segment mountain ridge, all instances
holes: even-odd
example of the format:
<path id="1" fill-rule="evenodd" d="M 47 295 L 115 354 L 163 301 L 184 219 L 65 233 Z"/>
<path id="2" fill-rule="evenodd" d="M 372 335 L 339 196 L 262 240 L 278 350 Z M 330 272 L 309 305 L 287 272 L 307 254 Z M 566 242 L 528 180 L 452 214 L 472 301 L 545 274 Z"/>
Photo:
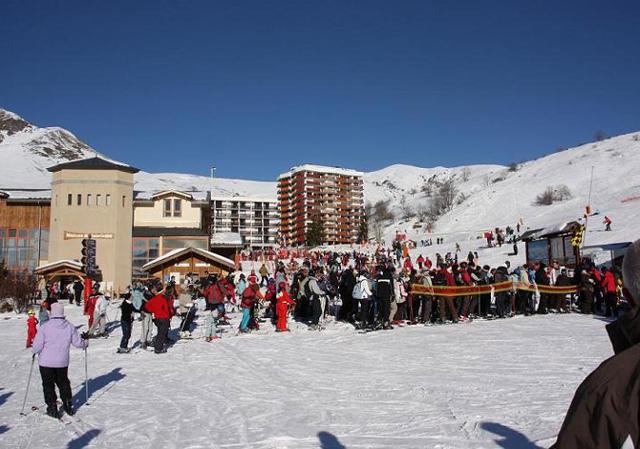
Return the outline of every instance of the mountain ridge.
<path id="1" fill-rule="evenodd" d="M 594 167 L 594 187 L 591 200 L 592 208 L 614 216 L 614 223 L 624 227 L 629 237 L 635 220 L 640 220 L 640 201 L 619 202 L 623 199 L 640 197 L 640 181 L 635 173 L 640 165 L 640 131 L 581 145 L 508 167 L 496 164 L 477 164 L 453 167 L 420 167 L 398 163 L 364 174 L 365 200 L 368 204 L 387 203 L 393 218 L 382 222 L 377 232 L 386 240 L 392 238 L 397 230 L 407 231 L 410 238 L 419 240 L 433 232 L 460 234 L 461 238 L 476 238 L 480 230 L 500 226 L 513 225 L 520 220 L 533 227 L 581 217 L 588 202 L 590 167 Z M 0 189 L 50 189 L 51 174 L 45 169 L 60 162 L 93 156 L 106 157 L 65 129 L 58 127 L 39 128 L 12 112 L 0 108 L 0 155 L 6 163 L 0 166 Z M 171 189 L 208 192 L 220 197 L 237 196 L 276 199 L 277 181 L 217 178 L 181 173 L 150 173 L 143 171 L 135 175 L 135 191 L 153 191 Z M 547 206 L 536 205 L 536 199 L 546 188 L 566 187 L 571 197 Z M 439 194 L 438 187 L 449 182 L 455 191 L 451 206 L 437 214 L 430 213 Z"/>

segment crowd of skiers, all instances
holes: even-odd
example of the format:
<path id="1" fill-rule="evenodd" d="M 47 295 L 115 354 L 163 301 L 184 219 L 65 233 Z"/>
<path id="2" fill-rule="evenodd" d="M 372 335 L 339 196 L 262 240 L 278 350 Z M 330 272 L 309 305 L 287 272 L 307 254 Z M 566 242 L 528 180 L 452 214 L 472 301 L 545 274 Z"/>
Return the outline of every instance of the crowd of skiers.
<path id="1" fill-rule="evenodd" d="M 478 253 L 470 252 L 465 260 L 459 261 L 456 254 L 436 255 L 435 260 L 420 255 L 414 262 L 401 245 L 386 249 L 380 248 L 373 254 L 358 253 L 314 252 L 300 264 L 294 260 L 278 261 L 272 273 L 263 262 L 257 273 L 253 269 L 249 275 L 238 272 L 223 277 L 211 272 L 200 278 L 190 275 L 178 283 L 173 278 L 164 283 L 156 279 L 136 283 L 124 294 L 120 309 L 120 325 L 122 333 L 118 352 L 128 353 L 134 322 L 140 321 L 139 345 L 143 350 L 151 346 L 156 353 L 164 353 L 175 338 L 169 337 L 172 318 L 177 315 L 180 319 L 178 338 L 191 338 L 197 312 L 204 315 L 202 337 L 209 341 L 219 338 L 223 327 L 231 325 L 229 312 L 241 312 L 241 317 L 236 325 L 238 333 L 246 333 L 260 328 L 261 323 L 271 320 L 277 332 L 287 332 L 289 318 L 308 325 L 310 330 L 321 328 L 329 315 L 363 330 L 391 329 L 394 325 L 417 324 L 432 325 L 457 323 L 480 318 L 489 319 L 510 317 L 519 314 L 565 313 L 571 310 L 617 316 L 620 304 L 624 303 L 621 278 L 606 268 L 599 269 L 586 260 L 571 273 L 554 261 L 549 267 L 542 263 L 512 267 L 507 260 L 504 265 L 493 268 L 479 263 Z M 88 319 L 88 329 L 82 336 L 90 338 L 107 336 L 107 311 L 109 302 L 96 283 L 83 306 Z M 479 294 L 454 296 L 429 295 L 416 290 L 415 286 L 467 286 L 490 285 L 509 281 L 532 288 Z M 555 286 L 577 285 L 578 295 L 539 293 L 535 286 Z M 48 307 L 57 299 L 50 293 L 40 309 L 39 322 L 46 322 Z M 28 345 L 34 339 L 35 321 L 29 321 Z"/>

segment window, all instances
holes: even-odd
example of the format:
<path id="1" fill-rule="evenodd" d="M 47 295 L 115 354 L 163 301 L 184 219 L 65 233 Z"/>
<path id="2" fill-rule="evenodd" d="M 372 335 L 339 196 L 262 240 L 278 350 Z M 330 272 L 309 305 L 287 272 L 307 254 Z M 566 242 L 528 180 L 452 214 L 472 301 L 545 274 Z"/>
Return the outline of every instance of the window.
<path id="1" fill-rule="evenodd" d="M 67 203 L 68 206 L 71 206 L 72 204 L 72 194 L 68 194 Z"/>
<path id="2" fill-rule="evenodd" d="M 171 217 L 171 200 L 169 199 L 165 199 L 164 202 L 164 211 L 163 216 L 166 217 Z"/>
<path id="3" fill-rule="evenodd" d="M 105 202 L 106 206 L 110 206 L 111 204 L 111 196 L 110 194 L 106 194 L 105 198 Z"/>
<path id="4" fill-rule="evenodd" d="M 92 204 L 92 194 L 87 194 L 87 206 L 91 206 Z"/>
<path id="5" fill-rule="evenodd" d="M 181 200 L 179 199 L 174 199 L 173 202 L 174 209 L 173 210 L 173 216 L 176 217 L 181 217 Z"/>
<path id="6" fill-rule="evenodd" d="M 191 239 L 169 238 L 163 238 L 163 253 L 165 254 L 175 249 L 181 248 L 192 247 L 196 248 L 207 249 L 207 243 L 208 243 L 206 238 L 200 239 Z"/>
<path id="7" fill-rule="evenodd" d="M 43 230 L 39 231 L 35 228 L 29 229 L 0 229 L 0 260 L 4 260 L 7 264 L 7 268 L 21 270 L 35 268 L 39 263 L 39 259 L 46 259 L 48 256 L 47 252 L 48 242 L 48 230 Z"/>
<path id="8" fill-rule="evenodd" d="M 56 193 L 55 200 L 55 205 L 58 206 L 58 196 Z"/>
<path id="9" fill-rule="evenodd" d="M 102 204 L 102 198 L 101 194 L 96 194 L 96 206 L 101 206 Z"/>
<path id="10" fill-rule="evenodd" d="M 81 194 L 77 194 L 77 205 L 80 206 L 82 205 L 82 196 Z"/>
<path id="11" fill-rule="evenodd" d="M 122 207 L 125 207 L 126 197 L 124 194 L 122 197 Z"/>
<path id="12" fill-rule="evenodd" d="M 145 264 L 158 257 L 159 253 L 159 239 L 155 238 L 133 238 L 133 245 L 132 261 L 133 269 L 133 277 L 136 278 L 144 277 L 145 275 L 141 268 Z"/>

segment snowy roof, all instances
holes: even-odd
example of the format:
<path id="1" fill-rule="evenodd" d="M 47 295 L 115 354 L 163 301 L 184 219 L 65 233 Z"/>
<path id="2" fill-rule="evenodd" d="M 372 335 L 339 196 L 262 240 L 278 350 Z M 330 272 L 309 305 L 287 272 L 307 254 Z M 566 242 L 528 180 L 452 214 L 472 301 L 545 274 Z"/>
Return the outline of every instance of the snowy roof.
<path id="1" fill-rule="evenodd" d="M 181 248 L 175 249 L 153 260 L 142 266 L 143 271 L 148 271 L 154 267 L 170 260 L 189 253 L 194 253 L 200 255 L 200 256 L 217 262 L 232 269 L 235 269 L 235 262 L 223 256 L 200 248 L 187 247 L 185 248 Z"/>
<path id="2" fill-rule="evenodd" d="M 630 238 L 629 232 L 624 232 L 624 230 L 616 231 L 592 230 L 588 229 L 585 234 L 583 248 L 590 248 L 616 245 L 627 246 L 634 242 L 634 237 Z M 640 231 L 636 236 L 636 238 L 640 236 Z"/>
<path id="3" fill-rule="evenodd" d="M 150 200 L 158 198 L 165 195 L 172 195 L 181 196 L 185 198 L 197 201 L 206 201 L 208 196 L 208 191 L 197 191 L 174 189 L 166 189 L 168 190 L 156 191 L 134 191 L 136 201 L 137 200 Z"/>
<path id="4" fill-rule="evenodd" d="M 571 231 L 575 227 L 579 224 L 577 221 L 570 221 L 568 222 L 563 222 L 548 226 L 542 229 L 529 237 L 531 239 L 535 239 L 556 234 L 566 233 Z"/>
<path id="5" fill-rule="evenodd" d="M 63 259 L 56 261 L 50 262 L 39 266 L 34 270 L 37 274 L 51 269 L 65 266 L 82 271 L 82 264 L 80 261 L 71 259 Z"/>
<path id="6" fill-rule="evenodd" d="M 333 167 L 317 165 L 313 164 L 305 164 L 298 166 L 293 167 L 287 172 L 282 174 L 277 178 L 279 179 L 292 176 L 295 173 L 303 171 L 309 171 L 314 172 L 334 174 L 346 176 L 355 176 L 362 177 L 364 173 L 356 170 L 337 167 Z"/>
<path id="7" fill-rule="evenodd" d="M 43 199 L 50 200 L 51 196 L 51 190 L 47 189 L 20 189 L 2 188 L 0 191 L 0 197 L 3 194 L 7 196 L 9 200 L 30 200 Z"/>
<path id="8" fill-rule="evenodd" d="M 139 172 L 139 169 L 133 167 L 122 163 L 105 159 L 101 157 L 96 156 L 89 158 L 76 160 L 59 164 L 48 168 L 48 172 L 57 172 L 64 169 L 79 170 L 117 170 L 131 173 L 135 173 Z"/>
<path id="9" fill-rule="evenodd" d="M 211 240 L 211 246 L 228 246 L 239 247 L 243 246 L 242 238 L 239 233 L 229 232 L 219 232 L 212 235 Z"/>

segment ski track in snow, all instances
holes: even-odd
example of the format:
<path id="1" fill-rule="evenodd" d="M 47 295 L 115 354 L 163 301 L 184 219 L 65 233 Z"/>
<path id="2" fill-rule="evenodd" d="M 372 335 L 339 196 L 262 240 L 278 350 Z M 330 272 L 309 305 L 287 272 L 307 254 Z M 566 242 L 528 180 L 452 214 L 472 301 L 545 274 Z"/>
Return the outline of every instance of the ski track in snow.
<path id="1" fill-rule="evenodd" d="M 26 336 L 26 318 L 4 313 L 0 322 L 0 335 L 5 343 L 0 358 L 4 370 L 0 394 L 0 446 L 4 448 L 102 448 L 125 447 L 150 448 L 389 448 L 545 448 L 553 442 L 576 387 L 599 363 L 612 354 L 602 320 L 575 314 L 526 317 L 436 327 L 410 326 L 360 335 L 350 326 L 329 322 L 325 331 L 309 332 L 305 326 L 291 321 L 292 333 L 276 334 L 268 322 L 257 333 L 235 336 L 235 328 L 227 327 L 222 339 L 209 343 L 199 339 L 178 343 L 161 356 L 145 350 L 123 356 L 115 353 L 121 333 L 117 328 L 108 339 L 91 340 L 89 349 L 90 405 L 84 404 L 84 352 L 72 348 L 69 374 L 79 411 L 71 424 L 64 425 L 41 415 L 44 408 L 39 373 L 35 368 L 25 417 L 19 417 L 30 361 L 30 352 L 23 347 Z M 66 306 L 68 317 L 76 325 L 86 323 L 77 308 Z M 140 323 L 135 322 L 133 337 L 140 333 Z M 40 406 L 41 412 L 28 413 L 32 405 Z M 234 326 L 240 319 L 233 314 Z"/>

